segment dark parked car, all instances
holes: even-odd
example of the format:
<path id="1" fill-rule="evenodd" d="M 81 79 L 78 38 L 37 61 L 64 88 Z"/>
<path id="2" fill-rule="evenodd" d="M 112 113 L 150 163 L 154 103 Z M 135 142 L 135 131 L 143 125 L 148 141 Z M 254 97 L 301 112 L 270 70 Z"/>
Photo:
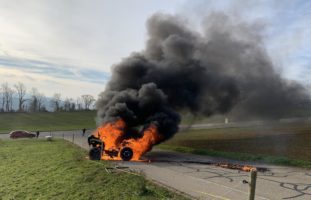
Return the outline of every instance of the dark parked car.
<path id="1" fill-rule="evenodd" d="M 36 137 L 36 135 L 27 131 L 19 130 L 15 130 L 17 131 L 13 131 L 9 133 L 10 137 L 10 138 L 14 139 L 21 138 L 31 138 Z"/>

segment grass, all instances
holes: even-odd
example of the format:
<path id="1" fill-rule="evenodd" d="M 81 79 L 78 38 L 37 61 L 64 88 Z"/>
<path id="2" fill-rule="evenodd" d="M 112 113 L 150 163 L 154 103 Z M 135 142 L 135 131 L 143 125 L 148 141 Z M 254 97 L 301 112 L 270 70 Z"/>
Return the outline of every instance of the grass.
<path id="1" fill-rule="evenodd" d="M 91 129 L 96 127 L 95 120 L 96 115 L 96 111 L 78 111 L 74 112 L 36 113 L 0 113 L 0 133 L 7 133 L 13 130 L 19 130 L 17 129 L 32 131 L 40 130 L 41 131 L 47 131 L 70 130 L 74 130 L 86 128 Z M 232 116 L 217 115 L 207 118 L 203 116 L 197 116 L 195 117 L 189 114 L 182 113 L 182 124 L 186 125 L 196 123 L 196 124 L 209 123 L 223 123 L 226 117 L 229 117 L 230 122 L 235 120 Z M 311 110 L 295 110 L 295 116 L 311 116 Z"/>
<path id="2" fill-rule="evenodd" d="M 0 113 L 0 133 L 7 133 L 13 130 L 23 130 L 34 131 L 38 130 L 43 131 L 72 130 L 87 128 L 96 128 L 95 119 L 96 115 L 96 111 L 81 111 L 79 112 L 66 112 L 44 113 Z"/>
<path id="3" fill-rule="evenodd" d="M 204 155 L 208 156 L 225 158 L 238 160 L 245 161 L 256 161 L 273 164 L 282 165 L 294 166 L 307 168 L 311 168 L 311 162 L 309 161 L 300 160 L 294 159 L 290 159 L 286 157 L 276 156 L 265 155 L 259 154 L 255 155 L 251 154 L 234 152 L 224 152 L 205 149 L 199 149 L 187 147 L 180 146 L 164 145 L 163 145 L 158 146 L 162 149 L 180 152 L 183 153 L 188 153 L 200 155 Z"/>
<path id="4" fill-rule="evenodd" d="M 200 115 L 198 115 L 194 116 L 186 112 L 182 113 L 182 124 L 196 124 L 215 123 L 224 123 L 226 117 L 231 122 L 252 121 L 259 121 L 263 119 L 249 116 L 246 117 L 240 116 L 240 112 L 236 111 L 236 114 L 235 112 L 224 115 L 220 115 L 220 114 L 208 117 Z M 287 110 L 286 113 L 281 118 L 285 119 L 288 118 L 307 118 L 311 117 L 311 105 L 307 105 L 303 106 L 300 106 L 296 108 L 291 110 Z"/>
<path id="5" fill-rule="evenodd" d="M 162 145 L 159 146 L 160 148 L 190 153 L 220 157 L 242 160 L 255 161 L 260 161 L 270 163 L 306 167 L 311 168 L 311 123 L 310 123 L 271 124 L 263 126 L 244 128 L 227 128 L 217 129 L 195 130 L 189 130 L 176 134 L 173 138 Z"/>
<path id="6" fill-rule="evenodd" d="M 34 140 L 28 139 L 24 140 L 18 140 L 12 141 L 4 140 L 0 141 L 0 200 L 13 199 L 84 199 L 149 199 L 185 199 L 144 179 L 144 177 L 121 172 L 107 173 L 105 169 L 110 163 L 103 161 L 98 162 L 85 159 L 86 151 L 77 147 L 70 143 L 62 140 L 56 140 L 49 142 L 42 140 Z"/>

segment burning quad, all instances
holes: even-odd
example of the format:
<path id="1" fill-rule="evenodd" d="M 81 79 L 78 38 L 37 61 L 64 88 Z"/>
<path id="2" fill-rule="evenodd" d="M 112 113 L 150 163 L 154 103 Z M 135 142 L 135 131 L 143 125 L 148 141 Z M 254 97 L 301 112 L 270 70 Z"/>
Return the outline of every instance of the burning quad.
<path id="1" fill-rule="evenodd" d="M 132 160 L 137 162 L 143 154 L 151 150 L 152 146 L 161 141 L 161 137 L 158 133 L 157 127 L 155 123 L 151 123 L 148 127 L 144 128 L 142 132 L 142 136 L 138 138 L 127 138 L 126 133 L 126 123 L 120 119 L 114 122 L 107 123 L 100 127 L 88 138 L 88 142 L 92 147 L 89 153 L 90 159 L 95 160 L 101 160 L 99 159 L 108 160 L 121 160 L 128 161 Z"/>

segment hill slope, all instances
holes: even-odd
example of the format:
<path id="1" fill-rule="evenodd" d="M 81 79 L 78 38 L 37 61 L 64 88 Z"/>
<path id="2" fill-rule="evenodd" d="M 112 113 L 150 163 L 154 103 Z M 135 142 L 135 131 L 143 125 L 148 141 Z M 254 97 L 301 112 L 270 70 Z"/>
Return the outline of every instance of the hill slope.
<path id="1" fill-rule="evenodd" d="M 96 115 L 96 111 L 82 111 L 78 112 L 66 112 L 44 113 L 0 113 L 0 133 L 7 133 L 12 130 L 20 130 L 37 131 L 35 130 L 44 131 L 69 130 L 88 128 L 88 129 L 96 127 L 95 119 Z"/>

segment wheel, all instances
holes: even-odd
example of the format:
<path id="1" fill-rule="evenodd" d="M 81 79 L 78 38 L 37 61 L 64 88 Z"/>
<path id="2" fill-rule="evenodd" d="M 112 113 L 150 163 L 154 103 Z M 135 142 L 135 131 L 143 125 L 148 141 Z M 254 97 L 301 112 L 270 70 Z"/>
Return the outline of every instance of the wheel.
<path id="1" fill-rule="evenodd" d="M 126 147 L 122 149 L 120 153 L 120 158 L 121 156 L 122 160 L 127 161 L 131 160 L 133 156 L 133 150 L 131 148 L 127 147 Z"/>
<path id="2" fill-rule="evenodd" d="M 99 147 L 96 147 L 92 148 L 89 152 L 89 158 L 92 160 L 100 160 L 101 158 L 101 148 Z"/>

